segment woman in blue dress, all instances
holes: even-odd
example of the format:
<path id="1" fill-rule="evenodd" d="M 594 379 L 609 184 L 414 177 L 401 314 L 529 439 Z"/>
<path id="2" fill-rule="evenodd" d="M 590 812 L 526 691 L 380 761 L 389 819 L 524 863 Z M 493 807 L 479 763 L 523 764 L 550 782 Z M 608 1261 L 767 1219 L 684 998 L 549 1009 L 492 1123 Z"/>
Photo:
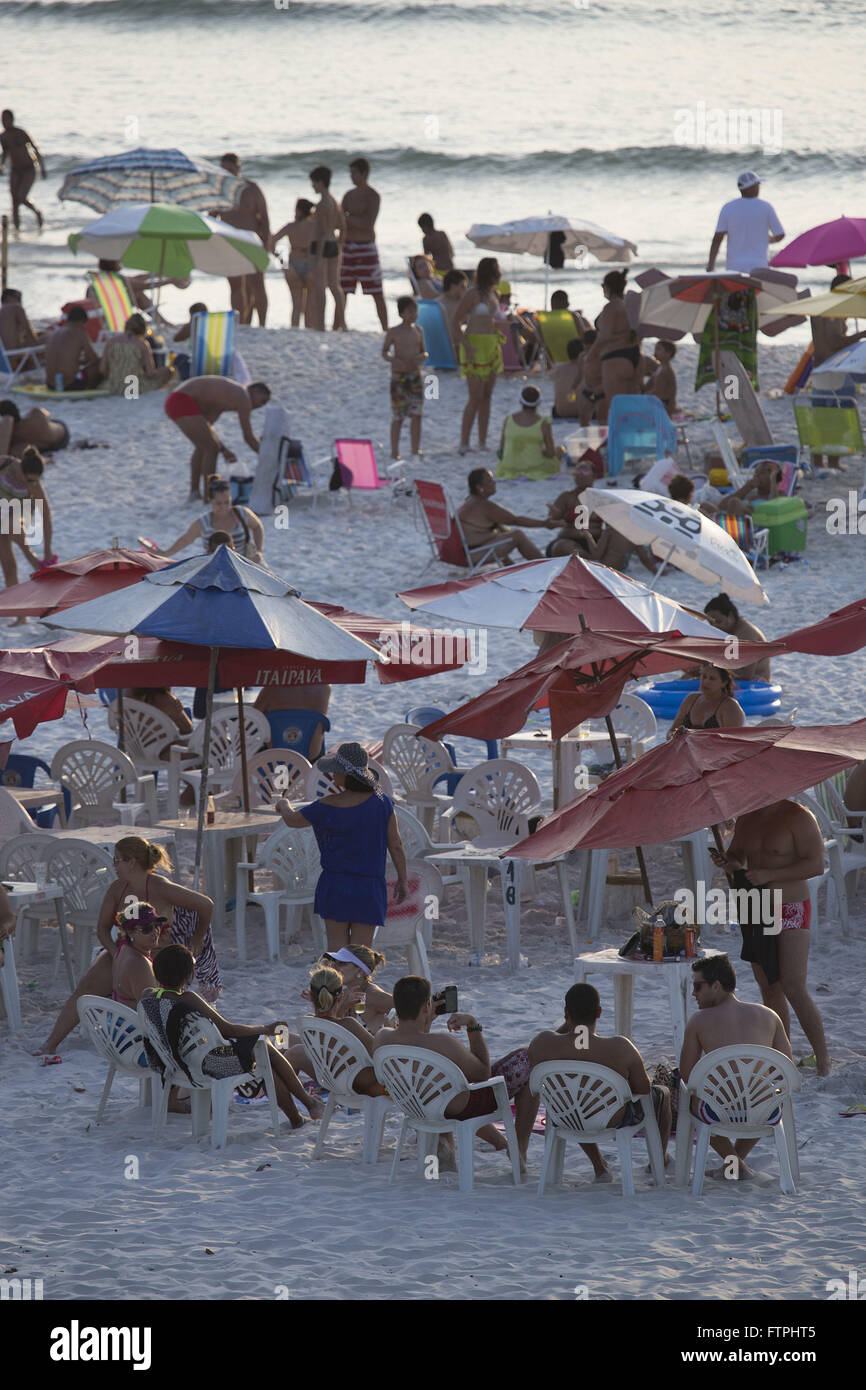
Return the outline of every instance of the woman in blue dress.
<path id="1" fill-rule="evenodd" d="M 371 945 L 375 928 L 384 923 L 387 910 L 386 856 L 389 852 L 397 874 L 393 900 L 399 904 L 406 896 L 406 857 L 391 799 L 378 790 L 376 776 L 369 767 L 367 751 L 357 743 L 341 744 L 335 755 L 319 759 L 317 767 L 331 776 L 338 790 L 295 811 L 284 797 L 276 802 L 276 809 L 289 827 L 313 827 L 320 853 L 322 870 L 316 889 L 314 911 L 325 920 L 328 953 L 353 944 Z"/>

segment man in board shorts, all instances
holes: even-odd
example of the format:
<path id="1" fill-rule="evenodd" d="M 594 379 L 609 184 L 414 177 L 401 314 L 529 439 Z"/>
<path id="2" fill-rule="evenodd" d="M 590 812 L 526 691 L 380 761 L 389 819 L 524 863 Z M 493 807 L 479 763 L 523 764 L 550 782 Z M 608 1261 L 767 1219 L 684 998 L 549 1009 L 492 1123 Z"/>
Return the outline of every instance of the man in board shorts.
<path id="1" fill-rule="evenodd" d="M 343 196 L 342 206 L 346 224 L 340 280 L 341 290 L 347 295 L 354 293 L 356 285 L 360 284 L 362 292 L 373 297 L 381 325 L 385 331 L 388 327 L 387 312 L 384 299 L 381 271 L 375 240 L 374 228 L 380 205 L 380 196 L 367 182 L 370 169 L 369 161 L 359 157 L 348 167 L 354 187 Z"/>
<path id="2" fill-rule="evenodd" d="M 229 464 L 236 462 L 236 456 L 218 438 L 213 428 L 214 421 L 225 411 L 237 413 L 244 440 L 256 454 L 259 449 L 259 441 L 252 430 L 250 420 L 251 411 L 267 404 L 271 392 L 265 383 L 258 382 L 246 387 L 223 376 L 202 376 L 187 380 L 170 392 L 165 401 L 164 409 L 167 416 L 195 446 L 190 462 L 190 499 L 201 496 L 206 500 L 206 479 L 216 471 L 217 459 L 221 453 Z"/>

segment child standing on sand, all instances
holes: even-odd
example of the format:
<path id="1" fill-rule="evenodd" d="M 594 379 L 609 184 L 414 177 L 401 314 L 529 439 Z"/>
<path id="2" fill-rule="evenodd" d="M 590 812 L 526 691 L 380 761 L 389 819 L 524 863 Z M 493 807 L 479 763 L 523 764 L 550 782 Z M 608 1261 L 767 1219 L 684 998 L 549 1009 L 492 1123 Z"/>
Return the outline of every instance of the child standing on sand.
<path id="1" fill-rule="evenodd" d="M 427 358 L 423 333 L 416 323 L 418 308 L 416 300 L 410 296 L 403 296 L 396 301 L 401 323 L 386 332 L 381 355 L 391 363 L 391 400 L 392 412 L 391 435 L 391 453 L 394 460 L 400 459 L 399 443 L 403 420 L 408 416 L 410 420 L 410 443 L 413 457 L 420 455 L 423 385 L 420 367 Z"/>

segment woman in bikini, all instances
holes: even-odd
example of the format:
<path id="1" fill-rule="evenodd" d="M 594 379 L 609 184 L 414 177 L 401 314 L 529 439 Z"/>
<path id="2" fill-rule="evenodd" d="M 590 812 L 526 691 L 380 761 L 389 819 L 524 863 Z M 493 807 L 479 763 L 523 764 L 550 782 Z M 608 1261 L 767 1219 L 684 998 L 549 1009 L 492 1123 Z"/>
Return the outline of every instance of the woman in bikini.
<path id="1" fill-rule="evenodd" d="M 284 237 L 288 238 L 290 248 L 287 265 L 284 269 L 285 278 L 290 291 L 292 302 L 291 327 L 301 326 L 302 317 L 306 325 L 306 310 L 312 263 L 310 248 L 314 229 L 311 217 L 314 207 L 311 201 L 301 198 L 296 201 L 295 219 L 287 223 L 273 234 L 269 248 L 272 253 L 276 253 L 276 244 Z"/>
<path id="2" fill-rule="evenodd" d="M 170 556 L 192 544 L 197 538 L 207 543 L 215 532 L 226 532 L 232 539 L 234 549 L 245 558 L 260 564 L 262 560 L 262 549 L 264 538 L 264 528 L 258 517 L 248 507 L 232 505 L 231 486 L 228 480 L 217 474 L 213 474 L 208 478 L 207 485 L 210 508 L 192 522 L 185 532 L 162 554 Z"/>
<path id="3" fill-rule="evenodd" d="M 155 986 L 156 982 L 152 966 L 153 952 L 163 934 L 169 927 L 168 919 L 159 915 L 151 904 L 140 902 L 116 913 L 115 921 L 119 934 L 112 965 L 112 999 L 134 1010 L 144 990 Z"/>
<path id="4" fill-rule="evenodd" d="M 640 352 L 637 335 L 630 325 L 624 302 L 627 274 L 623 271 L 609 271 L 602 280 L 602 287 L 607 303 L 595 321 L 598 348 L 601 360 L 601 381 L 603 396 L 596 404 L 596 413 L 599 423 L 607 423 L 611 400 L 618 394 L 640 394 L 640 378 L 638 371 Z"/>
<path id="5" fill-rule="evenodd" d="M 479 449 L 484 452 L 487 448 L 487 437 L 492 395 L 497 376 L 503 368 L 502 345 L 504 330 L 496 323 L 495 316 L 499 308 L 499 300 L 494 288 L 501 280 L 500 266 L 495 258 L 482 258 L 476 270 L 474 287 L 466 292 L 455 314 L 454 327 L 458 341 L 462 375 L 467 382 L 468 400 L 463 412 L 459 453 L 463 455 L 470 451 L 470 438 L 473 424 L 477 416 Z"/>
<path id="6" fill-rule="evenodd" d="M 367 1049 L 374 1035 L 373 1031 L 367 1028 L 355 1017 L 354 1006 L 363 998 L 363 988 L 360 981 L 348 986 L 337 970 L 323 965 L 312 971 L 306 996 L 311 1000 L 316 1018 L 333 1021 L 350 1033 Z M 290 1037 L 290 1047 L 287 1054 L 289 1064 L 298 1072 L 302 1071 L 315 1079 L 314 1067 L 300 1039 Z M 353 1089 L 361 1094 L 377 1096 L 383 1094 L 383 1088 L 376 1080 L 372 1066 L 362 1069 L 353 1083 Z"/>
<path id="7" fill-rule="evenodd" d="M 706 663 L 701 668 L 699 691 L 686 696 L 666 736 L 669 740 L 679 728 L 691 729 L 713 729 L 742 726 L 745 722 L 745 712 L 733 696 L 733 680 L 730 672 Z"/>
<path id="8" fill-rule="evenodd" d="M 196 976 L 203 996 L 210 1001 L 217 999 L 222 987 L 210 925 L 214 902 L 209 897 L 185 888 L 155 870 L 171 868 L 163 849 L 137 836 L 127 836 L 115 844 L 114 861 L 117 877 L 105 893 L 96 927 L 97 938 L 103 949 L 82 977 L 75 991 L 64 1004 L 49 1037 L 36 1054 L 53 1056 L 62 1041 L 78 1023 L 77 1002 L 82 995 L 110 996 L 112 992 L 112 970 L 116 949 L 112 934 L 118 912 L 137 908 L 138 903 L 147 902 L 172 925 L 153 949 L 158 950 L 170 943 L 188 945 L 196 959 Z"/>

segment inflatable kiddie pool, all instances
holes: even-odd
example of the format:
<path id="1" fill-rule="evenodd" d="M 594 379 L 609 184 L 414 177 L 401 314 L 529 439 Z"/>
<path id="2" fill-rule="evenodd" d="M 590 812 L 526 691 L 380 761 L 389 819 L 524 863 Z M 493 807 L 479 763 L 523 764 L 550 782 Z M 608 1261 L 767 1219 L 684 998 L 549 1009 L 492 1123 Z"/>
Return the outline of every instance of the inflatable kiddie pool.
<path id="1" fill-rule="evenodd" d="M 700 682 L 696 679 L 677 679 L 638 686 L 634 692 L 650 706 L 657 718 L 668 720 L 674 719 L 686 694 L 698 691 Z M 734 690 L 735 697 L 747 716 L 768 716 L 776 713 L 781 705 L 781 685 L 760 681 L 735 681 Z"/>

